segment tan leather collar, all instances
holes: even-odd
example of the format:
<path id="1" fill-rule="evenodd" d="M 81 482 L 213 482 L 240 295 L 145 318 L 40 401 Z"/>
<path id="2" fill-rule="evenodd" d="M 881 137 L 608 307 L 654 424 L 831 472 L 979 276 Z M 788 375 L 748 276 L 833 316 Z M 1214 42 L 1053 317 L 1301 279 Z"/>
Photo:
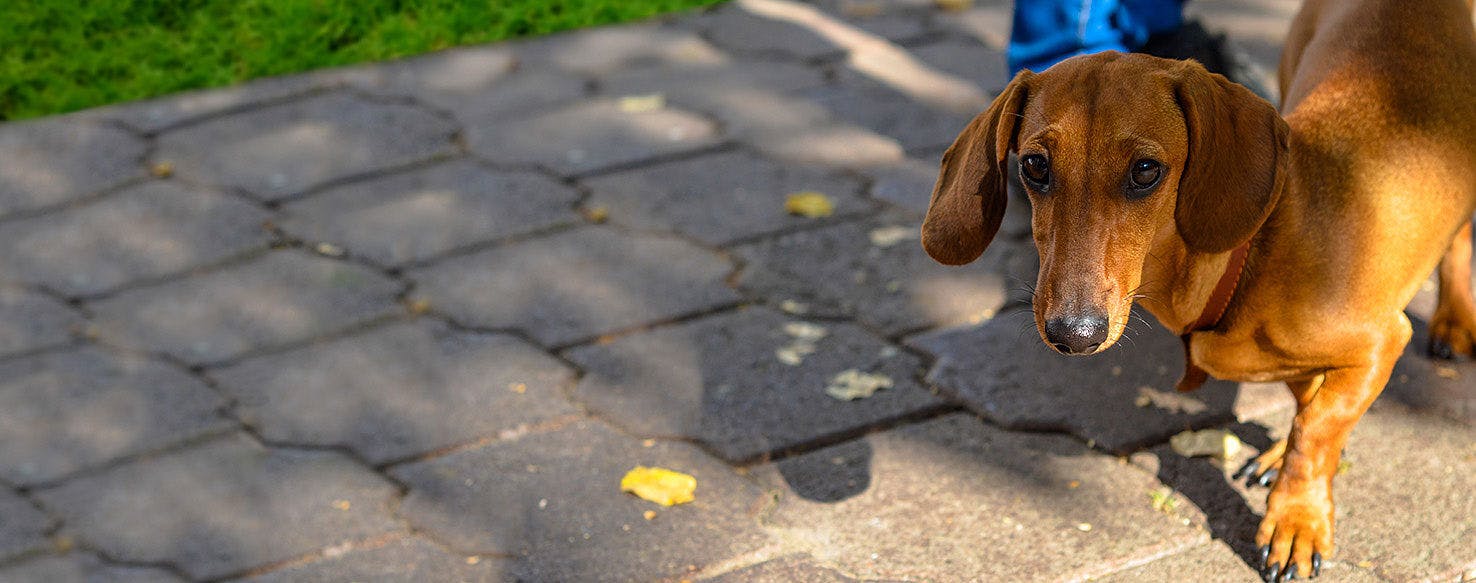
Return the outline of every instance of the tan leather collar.
<path id="1" fill-rule="evenodd" d="M 1212 292 L 1200 316 L 1185 332 L 1203 331 L 1215 327 L 1223 316 L 1227 309 L 1236 289 L 1247 258 L 1250 245 L 1250 240 L 1233 250 L 1225 270 Z"/>

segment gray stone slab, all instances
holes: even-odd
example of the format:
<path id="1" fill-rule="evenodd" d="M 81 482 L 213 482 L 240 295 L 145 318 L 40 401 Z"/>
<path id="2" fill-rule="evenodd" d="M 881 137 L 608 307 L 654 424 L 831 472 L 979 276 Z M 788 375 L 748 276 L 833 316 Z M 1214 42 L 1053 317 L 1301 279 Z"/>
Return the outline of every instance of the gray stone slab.
<path id="1" fill-rule="evenodd" d="M 399 308 L 394 300 L 402 285 L 364 267 L 320 257 L 298 250 L 275 251 L 255 260 L 183 279 L 129 290 L 92 304 L 98 335 L 114 343 L 166 352 L 192 364 L 214 363 L 253 351 L 300 341 L 345 329 L 352 325 L 396 312 Z"/>
<path id="2" fill-rule="evenodd" d="M 1011 79 L 1007 66 L 1005 51 L 1000 48 L 992 48 L 978 43 L 961 40 L 946 39 L 940 41 L 911 48 L 911 53 L 924 63 L 937 70 L 971 82 L 992 96 L 1001 92 Z M 961 130 L 964 126 L 960 126 L 956 129 Z"/>
<path id="3" fill-rule="evenodd" d="M 1105 575 L 1093 580 L 1105 583 L 1134 583 L 1148 581 L 1254 581 L 1259 578 L 1259 571 L 1253 568 L 1233 550 L 1218 541 L 1214 541 L 1132 568 Z M 1324 560 L 1321 580 L 1366 583 L 1385 581 L 1367 570 L 1342 561 Z"/>
<path id="4" fill-rule="evenodd" d="M 814 101 L 833 113 L 837 118 L 895 140 L 907 151 L 945 148 L 952 143 L 960 131 L 966 127 L 974 115 L 967 113 L 950 111 L 930 106 L 874 82 L 860 81 L 826 87 L 798 94 Z"/>
<path id="5" fill-rule="evenodd" d="M 835 570 L 816 565 L 806 556 L 788 556 L 762 562 L 758 564 L 700 580 L 711 583 L 792 583 L 796 582 L 817 583 L 849 583 L 858 581 Z"/>
<path id="6" fill-rule="evenodd" d="M 64 210 L 9 223 L 0 235 L 0 271 L 16 279 L 44 286 L 70 296 L 93 296 L 130 283 L 177 273 L 267 246 L 272 236 L 262 225 L 272 214 L 242 199 L 206 190 L 193 189 L 171 181 L 152 181 Z"/>
<path id="7" fill-rule="evenodd" d="M 1040 340 L 1029 310 L 1009 312 L 978 327 L 955 328 L 912 337 L 907 343 L 938 358 L 927 379 L 943 393 L 958 399 L 972 410 L 1004 426 L 1017 429 L 1067 431 L 1108 451 L 1124 454 L 1160 442 L 1181 431 L 1223 424 L 1234 420 L 1238 395 L 1275 397 L 1276 392 L 1251 391 L 1234 382 L 1211 381 L 1193 393 L 1179 394 L 1173 388 L 1184 367 L 1180 339 L 1158 326 L 1146 312 L 1135 312 L 1132 335 L 1103 353 L 1089 357 L 1068 357 L 1053 352 Z"/>
<path id="8" fill-rule="evenodd" d="M 810 28 L 795 23 L 769 17 L 749 11 L 742 4 L 728 3 L 702 16 L 706 37 L 721 48 L 739 53 L 770 56 L 798 60 L 812 60 L 826 58 L 838 58 L 844 54 L 845 48 Z"/>
<path id="9" fill-rule="evenodd" d="M 589 410 L 638 435 L 692 439 L 731 462 L 750 461 L 830 437 L 859 431 L 871 425 L 942 406 L 942 402 L 918 385 L 915 379 L 920 361 L 851 324 L 819 324 L 796 320 L 765 308 L 752 308 L 624 337 L 610 343 L 573 349 L 566 355 L 586 372 L 574 394 Z M 849 369 L 886 376 L 894 385 L 865 398 L 845 402 L 826 394 L 833 378 Z M 825 335 L 817 340 L 792 333 L 791 325 L 820 325 Z M 782 362 L 780 352 L 799 352 L 800 364 Z"/>
<path id="10" fill-rule="evenodd" d="M 726 55 L 693 32 L 655 22 L 642 23 L 585 29 L 520 42 L 515 45 L 521 66 L 528 69 L 552 68 L 557 70 L 595 76 L 604 75 L 626 68 L 659 65 L 678 65 L 683 66 L 720 63 L 729 59 Z"/>
<path id="11" fill-rule="evenodd" d="M 193 437 L 230 427 L 234 423 L 220 416 L 225 400 L 201 381 L 180 370 L 154 360 L 116 355 L 92 347 L 42 353 L 0 364 L 0 478 L 21 485 L 44 483 L 126 456 L 156 450 Z"/>
<path id="12" fill-rule="evenodd" d="M 475 125 L 522 112 L 543 109 L 584 96 L 588 82 L 583 76 L 544 66 L 527 66 L 517 54 L 516 44 L 500 43 L 492 45 L 461 47 L 384 63 L 377 63 L 341 70 L 338 76 L 357 89 L 372 94 L 406 97 L 452 112 L 464 123 Z"/>
<path id="13" fill-rule="evenodd" d="M 1205 539 L 1192 508 L 1175 516 L 1154 510 L 1149 495 L 1159 484 L 1151 475 L 1107 456 L 1100 455 L 1063 436 L 1005 432 L 966 414 L 955 414 L 789 458 L 756 474 L 784 492 L 764 522 L 774 536 L 790 542 L 795 549 L 854 576 L 914 580 L 1014 581 L 1080 579 L 1192 545 Z"/>
<path id="14" fill-rule="evenodd" d="M 53 526 L 53 521 L 28 501 L 8 489 L 0 488 L 0 563 L 23 554 L 44 549 L 49 545 L 47 534 Z"/>
<path id="15" fill-rule="evenodd" d="M 825 193 L 834 204 L 836 215 L 850 215 L 869 210 L 873 205 L 861 196 L 862 183 L 856 178 L 814 167 L 782 165 L 745 152 L 728 152 L 601 176 L 584 182 L 593 193 L 587 204 L 608 207 L 611 221 L 632 227 L 680 232 L 709 244 L 718 245 L 813 223 L 814 219 L 789 214 L 785 210 L 785 201 L 790 194 L 806 191 Z"/>
<path id="16" fill-rule="evenodd" d="M 520 558 L 511 568 L 516 579 L 530 581 L 614 581 L 653 580 L 681 574 L 755 549 L 767 543 L 754 518 L 764 491 L 690 445 L 661 442 L 647 447 L 594 422 L 579 422 L 557 431 L 536 434 L 393 469 L 392 474 L 410 488 L 399 512 L 417 527 L 462 552 L 510 553 Z M 622 475 L 638 465 L 665 467 L 695 476 L 697 483 L 694 502 L 666 508 L 619 491 Z"/>
<path id="17" fill-rule="evenodd" d="M 393 484 L 336 452 L 267 449 L 239 434 L 81 478 L 37 493 L 43 504 L 63 519 L 68 534 L 74 534 L 108 556 L 131 562 L 168 562 L 195 578 L 216 578 L 310 553 L 345 541 L 363 539 L 400 529 L 388 509 L 397 492 Z"/>
<path id="18" fill-rule="evenodd" d="M 719 255 L 674 238 L 629 234 L 606 227 L 585 227 L 441 261 L 429 267 L 407 273 L 420 284 L 414 295 L 464 324 L 488 328 L 518 328 L 545 344 L 565 344 L 607 333 L 710 309 L 738 301 L 738 294 L 723 282 L 733 267 Z"/>
<path id="19" fill-rule="evenodd" d="M 240 581 L 254 583 L 341 583 L 347 581 L 370 581 L 384 583 L 474 582 L 487 583 L 507 581 L 507 561 L 499 558 L 468 557 L 453 555 L 422 538 L 412 537 L 400 539 L 380 546 L 359 548 L 333 553 L 320 560 L 292 565 Z"/>
<path id="20" fill-rule="evenodd" d="M 573 379 L 573 372 L 550 356 L 509 336 L 458 332 L 431 320 L 401 322 L 295 351 L 248 360 L 211 373 L 222 389 L 235 397 L 237 414 L 269 441 L 326 446 L 345 445 L 375 465 L 576 413 L 561 394 Z"/>
<path id="21" fill-rule="evenodd" d="M 83 323 L 82 317 L 66 305 L 39 293 L 12 286 L 0 285 L 0 357 L 41 349 L 66 343 L 71 339 L 71 332 Z"/>
<path id="22" fill-rule="evenodd" d="M 721 121 L 726 134 L 736 136 L 760 129 L 778 129 L 785 130 L 827 122 L 831 119 L 828 113 L 812 103 L 787 96 L 789 92 L 824 85 L 823 74 L 819 69 L 786 62 L 724 60 L 718 63 L 706 63 L 678 66 L 655 66 L 620 70 L 602 79 L 600 85 L 602 94 L 617 98 L 657 95 L 678 106 L 709 115 Z"/>
<path id="23" fill-rule="evenodd" d="M 159 583 L 182 582 L 177 576 L 163 569 L 114 565 L 105 562 L 90 554 L 74 552 L 64 555 L 51 555 L 34 558 L 0 569 L 0 580 L 16 583 Z"/>
<path id="24" fill-rule="evenodd" d="M 712 121 L 675 108 L 637 109 L 623 108 L 617 100 L 594 100 L 543 114 L 487 125 L 472 125 L 466 129 L 468 146 L 476 153 L 492 161 L 507 164 L 536 164 L 566 175 L 578 175 L 715 145 L 719 141 L 718 129 Z"/>
<path id="25" fill-rule="evenodd" d="M 1410 409 L 1393 402 L 1380 401 L 1357 425 L 1344 451 L 1345 471 L 1334 481 L 1338 515 L 1335 538 L 1340 562 L 1364 566 L 1387 581 L 1456 580 L 1476 570 L 1476 498 L 1469 493 L 1476 490 L 1476 428 Z"/>
<path id="26" fill-rule="evenodd" d="M 769 157 L 780 161 L 855 169 L 897 162 L 904 158 L 904 150 L 896 140 L 857 126 L 836 123 L 822 126 L 779 129 L 757 132 L 752 135 L 744 137 L 743 141 Z"/>
<path id="27" fill-rule="evenodd" d="M 459 160 L 371 180 L 331 188 L 283 207 L 286 216 L 278 223 L 285 231 L 310 241 L 334 243 L 354 254 L 388 266 L 427 260 L 447 251 L 486 241 L 521 235 L 559 224 L 579 221 L 573 207 L 580 195 L 576 190 L 531 171 L 493 171 L 469 161 Z"/>
<path id="28" fill-rule="evenodd" d="M 454 124 L 419 108 L 399 103 L 376 102 L 341 92 L 334 92 L 217 118 L 166 133 L 158 139 L 158 150 L 152 157 L 155 162 L 172 164 L 178 175 L 198 182 L 238 188 L 264 200 L 278 200 L 294 196 L 327 182 L 403 165 L 451 152 Z"/>
<path id="29" fill-rule="evenodd" d="M 892 164 L 874 167 L 862 171 L 873 180 L 868 194 L 874 198 L 885 201 L 921 216 L 926 212 L 940 171 L 941 151 L 935 156 L 930 154 L 912 156 Z"/>
<path id="30" fill-rule="evenodd" d="M 123 130 L 98 123 L 64 118 L 6 124 L 0 130 L 0 160 L 6 160 L 0 171 L 0 218 L 13 213 L 59 204 L 103 190 L 145 175 L 142 159 L 146 151 L 146 142 Z"/>
<path id="31" fill-rule="evenodd" d="M 1419 410 L 1435 413 L 1476 428 L 1476 362 L 1466 359 L 1448 361 L 1433 359 L 1428 356 L 1428 325 L 1426 320 L 1416 316 L 1410 318 L 1414 328 L 1414 334 L 1392 372 L 1390 380 L 1380 398 L 1387 401 L 1395 401 Z"/>
<path id="32" fill-rule="evenodd" d="M 144 132 L 156 133 L 209 117 L 241 111 L 302 97 L 312 93 L 342 85 L 344 80 L 332 74 L 338 68 L 304 74 L 286 75 L 255 79 L 237 85 L 171 94 L 161 97 L 106 106 L 93 111 L 104 118 L 113 119 Z"/>
<path id="33" fill-rule="evenodd" d="M 920 244 L 920 219 L 901 213 L 888 213 L 880 217 L 798 232 L 741 246 L 737 251 L 746 262 L 739 286 L 775 305 L 787 299 L 807 304 L 816 315 L 855 318 L 889 335 L 935 326 L 982 322 L 991 318 L 1006 305 L 1007 289 L 1022 285 L 1006 277 L 1005 260 L 1014 247 L 1002 243 L 992 246 L 979 261 L 964 267 L 941 266 L 927 257 Z"/>

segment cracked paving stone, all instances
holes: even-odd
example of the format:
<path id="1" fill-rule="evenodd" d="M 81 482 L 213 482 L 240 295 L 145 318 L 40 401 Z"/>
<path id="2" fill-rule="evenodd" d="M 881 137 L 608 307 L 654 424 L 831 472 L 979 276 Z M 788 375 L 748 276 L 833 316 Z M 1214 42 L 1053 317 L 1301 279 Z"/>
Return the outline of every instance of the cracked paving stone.
<path id="1" fill-rule="evenodd" d="M 215 192 L 194 189 L 172 182 L 152 181 L 57 212 L 8 223 L 0 237 L 0 270 L 19 280 L 39 284 L 69 296 L 94 296 L 130 283 L 176 273 L 268 246 L 272 235 L 262 227 L 272 214 L 244 200 Z"/>
<path id="2" fill-rule="evenodd" d="M 451 152 L 454 127 L 450 122 L 414 106 L 373 101 L 342 92 L 333 92 L 213 119 L 163 134 L 159 139 L 154 162 L 172 164 L 177 174 L 193 181 L 238 188 L 264 200 L 279 200 L 296 196 L 319 185 L 373 171 L 401 166 Z"/>
<path id="3" fill-rule="evenodd" d="M 50 547 L 47 535 L 53 525 L 51 519 L 28 501 L 8 489 L 0 488 L 0 563 L 21 555 Z"/>
<path id="4" fill-rule="evenodd" d="M 507 560 L 498 558 L 469 557 L 453 555 L 421 538 L 412 537 L 371 548 L 358 548 L 330 553 L 321 560 L 296 564 L 261 575 L 244 579 L 240 583 L 339 583 L 347 581 L 372 581 L 380 583 L 427 583 L 434 582 L 489 583 L 507 581 Z"/>
<path id="5" fill-rule="evenodd" d="M 823 106 L 838 118 L 895 140 L 906 150 L 926 150 L 948 147 L 974 116 L 931 107 L 874 82 L 866 81 L 833 85 L 797 94 Z"/>
<path id="6" fill-rule="evenodd" d="M 840 57 L 845 53 L 845 49 L 808 27 L 756 14 L 744 9 L 740 4 L 727 4 L 701 16 L 697 20 L 705 27 L 705 35 L 718 47 L 739 53 L 770 55 L 801 61 Z"/>
<path id="7" fill-rule="evenodd" d="M 926 380 L 945 394 L 953 396 L 975 412 L 1008 428 L 1065 430 L 1110 452 L 1125 454 L 1145 446 L 1161 442 L 1186 429 L 1207 427 L 1233 421 L 1237 408 L 1256 408 L 1254 403 L 1237 403 L 1238 399 L 1276 395 L 1275 391 L 1257 391 L 1236 383 L 1213 380 L 1192 393 L 1180 394 L 1174 388 L 1185 364 L 1180 340 L 1157 324 L 1148 313 L 1135 309 L 1132 326 L 1135 330 L 1104 353 L 1087 358 L 1063 357 L 1041 343 L 1029 310 L 1009 311 L 979 327 L 965 327 L 926 333 L 909 339 L 908 344 L 937 358 Z"/>
<path id="8" fill-rule="evenodd" d="M 999 242 L 991 246 L 980 260 L 966 267 L 941 266 L 926 256 L 919 241 L 919 220 L 901 213 L 888 213 L 876 218 L 798 232 L 741 246 L 737 251 L 746 264 L 739 286 L 775 305 L 787 299 L 807 304 L 815 315 L 855 318 L 890 335 L 933 326 L 976 323 L 990 319 L 1005 305 L 1007 286 L 1020 286 L 1006 277 L 1004 261 L 1013 246 Z"/>
<path id="9" fill-rule="evenodd" d="M 80 315 L 64 304 L 39 293 L 29 291 L 13 286 L 0 285 L 0 357 L 46 348 L 66 343 L 71 340 L 70 332 L 83 324 L 84 320 Z"/>
<path id="10" fill-rule="evenodd" d="M 579 218 L 572 208 L 580 195 L 576 190 L 536 173 L 521 171 L 493 171 L 463 159 L 381 178 L 332 188 L 282 207 L 286 217 L 279 223 L 285 231 L 313 242 L 329 242 L 383 265 L 396 266 L 428 259 L 451 250 L 481 242 L 525 234 L 559 224 L 577 222 Z"/>
<path id="11" fill-rule="evenodd" d="M 627 112 L 617 100 L 599 99 L 533 116 L 496 122 L 491 125 L 471 125 L 466 129 L 468 146 L 476 153 L 494 162 L 506 164 L 536 164 L 565 175 L 577 175 L 690 151 L 714 145 L 719 142 L 718 128 L 712 121 L 672 107 Z"/>
<path id="12" fill-rule="evenodd" d="M 440 261 L 432 266 L 410 272 L 408 276 L 419 283 L 414 295 L 466 325 L 494 329 L 518 328 L 547 346 L 565 344 L 610 332 L 708 310 L 738 301 L 740 296 L 723 282 L 733 266 L 720 255 L 673 238 L 624 233 L 607 227 L 585 227 Z"/>
<path id="13" fill-rule="evenodd" d="M 745 152 L 729 152 L 602 176 L 584 182 L 593 193 L 587 205 L 606 206 L 613 222 L 641 229 L 675 230 L 709 244 L 717 245 L 812 223 L 813 219 L 791 215 L 784 210 L 787 195 L 803 191 L 816 191 L 826 194 L 835 205 L 836 215 L 848 215 L 871 209 L 873 205 L 860 196 L 862 184 L 855 178 L 813 167 L 781 165 Z"/>
<path id="14" fill-rule="evenodd" d="M 1148 493 L 1159 486 L 1151 475 L 1111 457 L 1097 454 L 1065 436 L 1002 431 L 966 414 L 954 414 L 790 458 L 757 471 L 755 476 L 784 492 L 763 523 L 771 532 L 821 562 L 859 577 L 919 580 L 1068 580 L 1139 562 L 1207 539 L 1203 532 L 1153 508 Z"/>
<path id="15" fill-rule="evenodd" d="M 667 65 L 685 66 L 717 64 L 728 60 L 727 55 L 691 32 L 654 22 L 629 25 L 594 28 L 547 36 L 514 44 L 522 67 L 526 69 L 553 69 L 585 75 L 603 76 L 626 68 Z"/>
<path id="16" fill-rule="evenodd" d="M 238 415 L 269 441 L 326 446 L 345 445 L 375 465 L 576 413 L 562 397 L 562 388 L 573 381 L 573 372 L 553 358 L 510 336 L 455 331 L 442 324 L 424 320 L 398 323 L 291 352 L 252 359 L 211 373 L 223 390 L 236 398 Z"/>
<path id="17" fill-rule="evenodd" d="M 720 462 L 685 444 L 661 442 L 646 447 L 597 423 L 581 421 L 560 430 L 531 435 L 396 468 L 390 473 L 410 488 L 400 511 L 411 523 L 459 551 L 514 554 L 520 558 L 511 568 L 519 581 L 624 581 L 674 576 L 754 550 L 767 543 L 754 516 L 764 497 L 763 491 Z M 637 465 L 660 466 L 693 475 L 697 479 L 696 499 L 691 503 L 665 508 L 620 491 L 621 476 Z"/>
<path id="18" fill-rule="evenodd" d="M 121 129 L 97 123 L 61 118 L 6 124 L 0 130 L 0 160 L 6 161 L 0 168 L 0 217 L 14 213 L 59 204 L 95 193 L 145 175 L 141 161 L 146 151 L 146 142 Z"/>
<path id="19" fill-rule="evenodd" d="M 167 571 L 158 568 L 123 566 L 109 564 L 92 555 L 80 552 L 75 552 L 63 555 L 50 555 L 37 557 L 5 567 L 0 567 L 0 580 L 12 583 L 158 583 L 183 582 L 178 577 Z"/>
<path id="20" fill-rule="evenodd" d="M 300 250 L 275 251 L 250 262 L 147 287 L 134 288 L 92 304 L 98 336 L 117 344 L 166 352 L 189 363 L 199 365 L 215 363 L 258 350 L 280 346 L 347 329 L 353 325 L 399 312 L 395 297 L 402 285 L 362 266 L 316 256 Z"/>
<path id="21" fill-rule="evenodd" d="M 642 436 L 694 439 L 730 462 L 739 463 L 940 406 L 942 402 L 914 381 L 920 361 L 849 323 L 807 323 L 764 308 L 751 308 L 620 338 L 610 343 L 578 348 L 565 355 L 587 372 L 574 394 L 587 408 Z M 843 401 L 826 394 L 833 377 L 849 369 L 886 376 L 895 384 L 861 400 Z M 789 330 L 795 325 L 821 325 L 827 333 L 820 339 L 802 340 Z M 797 352 L 798 366 L 781 362 L 780 351 Z"/>
<path id="22" fill-rule="evenodd" d="M 105 555 L 129 562 L 174 564 L 195 579 L 213 579 L 307 554 L 345 541 L 365 539 L 401 529 L 389 512 L 397 488 L 380 476 L 336 452 L 266 449 L 239 433 L 180 451 L 139 461 L 74 480 L 36 494 L 43 504 L 62 518 L 66 532 L 80 537 Z"/>
<path id="23" fill-rule="evenodd" d="M 226 404 L 222 398 L 201 381 L 176 368 L 151 359 L 110 354 L 100 349 L 87 347 L 40 354 L 0 364 L 0 478 L 21 485 L 43 484 L 120 458 L 157 449 L 235 425 L 219 414 Z"/>

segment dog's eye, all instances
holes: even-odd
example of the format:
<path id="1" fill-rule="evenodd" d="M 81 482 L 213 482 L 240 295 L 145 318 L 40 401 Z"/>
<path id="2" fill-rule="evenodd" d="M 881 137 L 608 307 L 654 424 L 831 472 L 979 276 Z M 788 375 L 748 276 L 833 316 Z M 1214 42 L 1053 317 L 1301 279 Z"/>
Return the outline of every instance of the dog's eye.
<path id="1" fill-rule="evenodd" d="M 1048 159 L 1044 156 L 1039 154 L 1031 154 L 1022 157 L 1020 161 L 1021 173 L 1022 177 L 1028 182 L 1041 189 L 1049 183 L 1050 175 L 1050 167 Z"/>
<path id="2" fill-rule="evenodd" d="M 1163 168 L 1162 164 L 1156 161 L 1147 159 L 1142 159 L 1134 162 L 1129 176 L 1131 189 L 1137 191 L 1146 191 L 1156 185 L 1162 176 Z"/>

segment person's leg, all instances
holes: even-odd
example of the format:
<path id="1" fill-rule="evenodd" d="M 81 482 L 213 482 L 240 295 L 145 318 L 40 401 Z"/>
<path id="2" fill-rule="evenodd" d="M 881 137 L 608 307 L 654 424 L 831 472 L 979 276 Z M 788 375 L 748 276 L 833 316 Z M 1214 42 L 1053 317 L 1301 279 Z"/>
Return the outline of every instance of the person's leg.
<path id="1" fill-rule="evenodd" d="M 1011 39 L 1007 52 L 1011 75 L 1022 69 L 1041 71 L 1058 62 L 1072 56 L 1109 50 L 1128 51 L 1138 48 L 1153 34 L 1172 31 L 1182 23 L 1182 0 L 1020 0 L 1016 2 Z"/>

